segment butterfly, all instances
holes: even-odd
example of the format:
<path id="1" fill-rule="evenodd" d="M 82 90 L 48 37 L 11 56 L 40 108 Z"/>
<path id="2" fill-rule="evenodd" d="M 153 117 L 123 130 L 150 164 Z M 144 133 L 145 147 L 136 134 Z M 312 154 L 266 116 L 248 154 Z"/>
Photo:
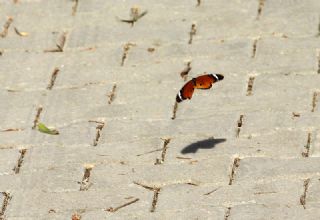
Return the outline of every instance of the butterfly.
<path id="1" fill-rule="evenodd" d="M 176 100 L 178 103 L 186 99 L 191 99 L 194 91 L 194 89 L 209 89 L 211 88 L 213 83 L 220 81 L 224 79 L 224 76 L 220 74 L 208 74 L 206 75 L 202 75 L 192 79 L 185 84 L 179 92 L 176 97 Z"/>

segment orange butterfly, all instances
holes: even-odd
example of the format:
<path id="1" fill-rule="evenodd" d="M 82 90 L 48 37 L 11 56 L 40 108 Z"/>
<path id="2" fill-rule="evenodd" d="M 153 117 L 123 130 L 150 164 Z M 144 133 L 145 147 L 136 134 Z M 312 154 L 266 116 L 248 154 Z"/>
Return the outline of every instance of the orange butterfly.
<path id="1" fill-rule="evenodd" d="M 186 83 L 179 92 L 176 97 L 176 100 L 178 103 L 186 99 L 191 99 L 194 91 L 194 89 L 210 89 L 212 86 L 212 84 L 218 81 L 220 81 L 224 79 L 224 76 L 220 74 L 206 74 L 208 75 L 197 76 L 199 77 L 194 78 Z"/>

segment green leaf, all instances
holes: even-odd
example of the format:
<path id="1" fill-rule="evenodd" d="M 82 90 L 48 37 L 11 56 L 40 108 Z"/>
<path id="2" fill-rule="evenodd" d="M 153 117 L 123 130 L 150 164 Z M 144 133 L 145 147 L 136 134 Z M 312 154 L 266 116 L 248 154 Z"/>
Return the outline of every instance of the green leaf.
<path id="1" fill-rule="evenodd" d="M 38 130 L 43 133 L 46 133 L 52 135 L 58 135 L 59 133 L 59 131 L 55 129 L 50 129 L 47 127 L 42 123 L 38 123 Z"/>

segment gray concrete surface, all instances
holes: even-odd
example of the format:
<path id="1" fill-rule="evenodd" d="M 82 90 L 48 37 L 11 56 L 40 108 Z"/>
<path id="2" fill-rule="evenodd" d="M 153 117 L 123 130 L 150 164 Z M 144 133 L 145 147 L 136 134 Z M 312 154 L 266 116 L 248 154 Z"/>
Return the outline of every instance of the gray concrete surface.
<path id="1" fill-rule="evenodd" d="M 71 219 L 74 214 L 86 219 L 215 219 L 221 220 L 320 219 L 320 210 L 320 4 L 319 0 L 230 0 L 202 0 L 198 6 L 196 0 L 161 1 L 133 0 L 114 1 L 96 0 L 0 0 L 0 130 L 0 219 Z M 180 76 L 188 62 L 192 62 L 188 79 L 209 71 L 224 74 L 225 79 L 206 91 L 196 91 L 192 100 L 179 103 L 175 119 L 171 120 L 176 95 L 185 82 Z M 130 11 L 134 6 L 148 13 L 132 25 L 118 20 L 130 18 Z M 61 133 L 55 136 L 42 133 L 32 128 L 38 121 L 55 128 Z M 196 32 L 189 45 L 191 25 L 195 24 Z M 53 78 L 55 67 L 59 71 Z"/>

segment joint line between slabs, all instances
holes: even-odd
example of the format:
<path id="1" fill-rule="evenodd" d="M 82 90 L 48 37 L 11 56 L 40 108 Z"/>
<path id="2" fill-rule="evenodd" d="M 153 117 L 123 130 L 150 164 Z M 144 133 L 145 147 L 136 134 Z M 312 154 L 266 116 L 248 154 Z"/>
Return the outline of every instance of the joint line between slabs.
<path id="1" fill-rule="evenodd" d="M 16 165 L 13 169 L 13 171 L 16 173 L 14 174 L 18 174 L 20 171 L 20 169 L 24 160 L 25 155 L 27 151 L 27 149 L 22 149 L 18 152 L 20 152 L 20 155 Z"/>
<path id="2" fill-rule="evenodd" d="M 265 4 L 265 0 L 259 0 L 259 3 L 257 11 L 257 15 L 256 20 L 259 20 L 262 14 L 263 9 Z"/>
<path id="3" fill-rule="evenodd" d="M 236 157 L 237 158 L 234 158 L 231 170 L 229 182 L 229 185 L 232 185 L 235 178 L 236 169 L 240 166 L 240 158 Z"/>
<path id="4" fill-rule="evenodd" d="M 300 204 L 304 207 L 302 208 L 306 209 L 306 198 L 309 185 L 310 181 L 310 178 L 309 178 L 305 180 L 304 181 L 304 186 L 303 184 L 304 190 L 304 191 L 300 198 Z"/>
<path id="5" fill-rule="evenodd" d="M 39 121 L 40 116 L 43 109 L 42 105 L 41 107 L 40 105 L 37 109 L 36 115 L 34 120 L 33 123 L 32 129 L 35 129 Z"/>
<path id="6" fill-rule="evenodd" d="M 191 26 L 191 29 L 189 33 L 189 39 L 188 44 L 192 44 L 193 38 L 193 36 L 195 36 L 197 31 L 196 26 L 196 25 L 194 22 Z"/>
<path id="7" fill-rule="evenodd" d="M 72 16 L 75 16 L 78 8 L 79 0 L 73 0 L 74 4 L 72 7 Z"/>
<path id="8" fill-rule="evenodd" d="M 155 164 L 156 165 L 163 164 L 165 160 L 165 157 L 167 152 L 168 144 L 170 143 L 171 139 L 169 138 L 165 139 L 163 139 L 164 143 L 163 141 L 163 146 L 161 155 L 161 159 L 158 159 L 157 157 Z"/>
<path id="9" fill-rule="evenodd" d="M 80 189 L 78 190 L 83 191 L 87 191 L 92 184 L 91 182 L 90 184 L 90 178 L 91 172 L 93 168 L 93 166 L 88 166 L 84 168 L 84 172 L 83 177 L 81 182 L 77 182 L 80 184 Z"/>
<path id="10" fill-rule="evenodd" d="M 251 76 L 250 78 L 249 76 L 249 80 L 247 86 L 247 94 L 245 95 L 250 96 L 251 96 L 253 92 L 253 88 L 255 77 Z"/>
<path id="11" fill-rule="evenodd" d="M 4 218 L 5 216 L 5 212 L 8 206 L 9 202 L 12 198 L 12 195 L 8 192 L 2 192 L 2 193 L 4 197 L 3 203 L 0 211 L 0 218 L 1 220 L 6 218 Z"/>

